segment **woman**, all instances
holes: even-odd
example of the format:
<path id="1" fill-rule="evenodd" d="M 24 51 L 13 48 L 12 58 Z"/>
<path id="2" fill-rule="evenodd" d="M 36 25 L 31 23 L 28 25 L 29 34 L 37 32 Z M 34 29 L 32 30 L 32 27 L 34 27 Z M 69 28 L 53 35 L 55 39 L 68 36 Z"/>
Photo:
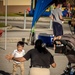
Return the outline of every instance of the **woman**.
<path id="1" fill-rule="evenodd" d="M 8 55 L 5 57 L 9 60 L 14 60 L 22 62 L 27 60 L 31 59 L 30 73 L 30 75 L 50 75 L 50 70 L 49 72 L 50 64 L 54 69 L 56 66 L 56 62 L 55 64 L 54 59 L 50 52 L 44 47 L 42 47 L 43 42 L 41 41 L 43 40 L 38 39 L 37 41 L 36 39 L 35 46 L 35 47 L 27 52 L 23 57 L 17 58 L 13 57 L 12 59 L 10 55 Z"/>

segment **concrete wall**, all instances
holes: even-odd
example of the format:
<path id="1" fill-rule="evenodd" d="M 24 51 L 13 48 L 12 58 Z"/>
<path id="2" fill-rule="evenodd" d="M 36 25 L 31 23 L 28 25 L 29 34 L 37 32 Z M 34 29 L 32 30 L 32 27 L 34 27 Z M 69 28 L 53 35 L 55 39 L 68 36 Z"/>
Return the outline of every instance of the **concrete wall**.
<path id="1" fill-rule="evenodd" d="M 26 6 L 28 5 L 24 6 L 8 6 L 8 13 L 20 13 L 18 12 L 24 13 L 25 10 L 31 6 Z"/>
<path id="2" fill-rule="evenodd" d="M 7 0 L 8 4 L 9 5 L 31 5 L 31 0 Z M 3 5 L 5 5 L 5 2 L 6 0 L 3 0 Z"/>
<path id="3" fill-rule="evenodd" d="M 11 13 L 20 13 L 18 12 L 24 13 L 24 10 L 31 7 L 29 6 L 31 5 L 8 5 L 8 14 Z M 5 5 L 3 5 L 3 1 L 0 1 L 0 14 L 5 13 Z"/>

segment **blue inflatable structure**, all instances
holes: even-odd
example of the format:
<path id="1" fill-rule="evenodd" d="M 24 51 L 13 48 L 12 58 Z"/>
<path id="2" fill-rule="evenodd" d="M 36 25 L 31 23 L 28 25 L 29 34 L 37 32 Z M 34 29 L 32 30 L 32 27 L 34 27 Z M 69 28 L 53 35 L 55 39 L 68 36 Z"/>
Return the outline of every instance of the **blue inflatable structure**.
<path id="1" fill-rule="evenodd" d="M 31 28 L 34 29 L 34 27 L 36 23 L 40 17 L 44 12 L 53 2 L 53 0 L 38 0 L 36 6 L 35 11 L 32 12 L 34 12 L 32 24 Z"/>

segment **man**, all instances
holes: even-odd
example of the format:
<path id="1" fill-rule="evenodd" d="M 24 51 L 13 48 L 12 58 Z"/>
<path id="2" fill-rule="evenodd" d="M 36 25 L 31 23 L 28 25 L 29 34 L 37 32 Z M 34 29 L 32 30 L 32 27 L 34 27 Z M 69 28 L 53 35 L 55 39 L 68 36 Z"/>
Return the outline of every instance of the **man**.
<path id="1" fill-rule="evenodd" d="M 61 5 L 58 1 L 57 3 L 55 3 L 56 8 L 53 10 L 51 12 L 50 18 L 52 19 L 53 23 L 53 28 L 54 40 L 58 39 L 62 39 L 61 38 L 63 34 L 63 33 L 62 21 L 63 21 L 62 13 L 61 8 L 60 10 Z M 55 44 L 54 46 L 54 51 L 55 49 Z"/>

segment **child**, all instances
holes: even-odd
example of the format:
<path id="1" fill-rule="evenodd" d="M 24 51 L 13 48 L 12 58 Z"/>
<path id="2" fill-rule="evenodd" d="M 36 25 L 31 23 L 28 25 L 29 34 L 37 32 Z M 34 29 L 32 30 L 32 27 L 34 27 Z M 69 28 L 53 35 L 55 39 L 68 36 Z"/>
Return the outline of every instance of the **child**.
<path id="1" fill-rule="evenodd" d="M 24 42 L 20 41 L 17 43 L 17 49 L 12 52 L 12 58 L 15 57 L 23 57 L 23 56 L 25 53 L 24 49 L 23 51 L 24 47 Z M 16 75 L 17 68 L 20 67 L 21 71 L 21 75 L 24 75 L 24 62 L 20 62 L 14 61 L 13 66 L 13 74 L 11 75 Z"/>

